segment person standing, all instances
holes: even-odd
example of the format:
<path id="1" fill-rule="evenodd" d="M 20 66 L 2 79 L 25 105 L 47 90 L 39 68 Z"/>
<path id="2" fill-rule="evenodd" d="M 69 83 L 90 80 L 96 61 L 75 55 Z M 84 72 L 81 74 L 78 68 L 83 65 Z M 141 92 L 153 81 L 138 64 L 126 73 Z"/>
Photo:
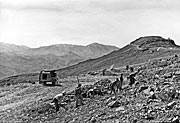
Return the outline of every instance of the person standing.
<path id="1" fill-rule="evenodd" d="M 111 90 L 110 94 L 114 93 L 114 94 L 117 99 L 117 95 L 118 85 L 119 79 L 117 77 L 116 80 L 110 84 L 110 92 Z"/>
<path id="2" fill-rule="evenodd" d="M 79 102 L 81 106 L 82 105 L 83 105 L 82 91 L 81 84 L 78 84 L 78 85 L 75 90 L 75 96 L 76 106 L 75 106 L 77 109 Z"/>
<path id="3" fill-rule="evenodd" d="M 135 76 L 140 72 L 139 68 L 138 71 L 134 73 L 130 74 L 129 78 L 130 80 L 130 81 L 129 85 L 132 86 L 135 82 L 136 81 Z"/>
<path id="4" fill-rule="evenodd" d="M 122 90 L 123 80 L 124 82 L 123 75 L 121 72 L 120 81 L 118 83 L 118 87 L 119 91 Z"/>

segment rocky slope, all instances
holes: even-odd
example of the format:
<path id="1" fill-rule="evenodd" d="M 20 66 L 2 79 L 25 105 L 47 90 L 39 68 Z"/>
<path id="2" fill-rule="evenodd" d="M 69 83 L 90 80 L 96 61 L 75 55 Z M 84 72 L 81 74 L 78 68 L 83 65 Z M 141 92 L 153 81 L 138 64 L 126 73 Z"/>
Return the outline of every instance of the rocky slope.
<path id="1" fill-rule="evenodd" d="M 134 70 L 140 69 L 140 71 L 136 77 L 136 83 L 132 87 L 128 86 L 129 80 L 124 79 L 123 91 L 119 92 L 117 98 L 114 97 L 114 95 L 109 93 L 108 86 L 109 82 L 115 81 L 115 78 L 109 76 L 100 80 L 95 80 L 96 76 L 93 76 L 90 81 L 86 78 L 79 80 L 83 85 L 84 91 L 88 91 L 88 89 L 95 86 L 98 87 L 104 87 L 103 95 L 97 95 L 93 98 L 84 97 L 83 101 L 84 105 L 74 109 L 75 102 L 73 97 L 73 93 L 72 86 L 78 84 L 74 82 L 67 79 L 67 80 L 62 81 L 63 86 L 57 87 L 49 87 L 43 86 L 36 84 L 25 84 L 23 83 L 10 86 L 6 86 L 0 89 L 0 99 L 2 100 L 0 104 L 0 115 L 1 121 L 8 122 L 30 122 L 35 123 L 42 122 L 49 123 L 53 122 L 66 123 L 129 123 L 153 123 L 157 122 L 159 123 L 163 122 L 174 123 L 178 123 L 180 120 L 180 86 L 179 82 L 180 76 L 180 56 L 172 56 L 169 57 L 151 60 L 149 62 L 141 64 L 134 66 Z M 53 95 L 54 96 L 60 92 L 69 88 L 67 97 L 64 101 L 66 106 L 69 110 L 65 110 L 60 107 L 60 111 L 56 113 L 53 105 L 51 103 Z M 124 73 L 124 78 L 125 78 L 132 73 L 124 68 L 119 68 L 119 72 L 116 74 Z M 93 84 L 91 85 L 84 85 L 83 83 L 84 81 Z"/>
<path id="2" fill-rule="evenodd" d="M 78 63 L 78 64 L 65 68 L 58 70 L 59 77 L 60 76 L 64 76 L 75 75 L 85 73 L 89 71 L 95 71 L 106 68 L 107 69 L 114 65 L 114 67 L 120 67 L 122 66 L 136 64 L 146 62 L 150 59 L 158 58 L 160 57 L 164 57 L 172 55 L 179 54 L 180 53 L 180 49 L 179 46 L 176 45 L 173 40 L 167 39 L 157 36 L 148 36 L 146 37 L 142 37 L 132 42 L 128 45 L 116 51 L 114 51 L 106 55 L 96 59 L 93 59 Z"/>

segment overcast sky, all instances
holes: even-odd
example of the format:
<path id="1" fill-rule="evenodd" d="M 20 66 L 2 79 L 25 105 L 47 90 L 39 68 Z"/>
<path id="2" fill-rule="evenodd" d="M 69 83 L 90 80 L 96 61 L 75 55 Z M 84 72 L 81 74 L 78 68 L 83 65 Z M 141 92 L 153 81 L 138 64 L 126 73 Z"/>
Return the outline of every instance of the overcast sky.
<path id="1" fill-rule="evenodd" d="M 165 38 L 169 37 L 175 40 L 176 44 L 180 44 L 180 0 L 0 0 L 0 42 L 4 42 L 13 44 L 24 45 L 31 47 L 37 47 L 46 45 L 67 43 L 68 44 L 73 44 L 86 45 L 95 42 L 106 44 L 115 45 L 121 47 L 142 36 L 153 35 L 159 35 Z"/>

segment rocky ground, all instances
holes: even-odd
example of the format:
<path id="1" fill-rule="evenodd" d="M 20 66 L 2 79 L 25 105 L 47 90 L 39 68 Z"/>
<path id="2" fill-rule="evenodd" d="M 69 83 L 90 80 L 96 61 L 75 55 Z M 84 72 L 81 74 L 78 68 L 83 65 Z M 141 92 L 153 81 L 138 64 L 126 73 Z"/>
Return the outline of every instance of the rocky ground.
<path id="1" fill-rule="evenodd" d="M 151 60 L 147 63 L 134 66 L 135 70 L 140 69 L 141 71 L 137 74 L 136 79 L 136 83 L 132 87 L 128 86 L 128 82 L 126 78 L 123 86 L 123 90 L 119 92 L 117 98 L 112 94 L 109 93 L 108 89 L 103 89 L 106 93 L 102 96 L 97 95 L 93 98 L 83 98 L 84 105 L 74 109 L 74 99 L 69 96 L 74 93 L 72 91 L 77 84 L 77 82 L 68 81 L 68 79 L 62 82 L 62 86 L 58 86 L 52 87 L 44 86 L 37 84 L 23 83 L 14 85 L 6 86 L 0 88 L 0 116 L 1 122 L 40 122 L 77 123 L 143 123 L 178 123 L 180 119 L 180 85 L 179 81 L 180 77 L 180 58 L 176 56 L 166 58 Z M 53 96 L 63 91 L 63 90 L 67 90 L 71 94 L 68 96 L 69 100 L 70 100 L 66 106 L 68 110 L 61 108 L 59 112 L 56 113 L 54 107 L 51 103 Z M 83 85 L 84 90 L 88 90 L 90 86 L 84 84 L 95 84 L 91 86 L 100 86 L 106 88 L 110 81 L 114 81 L 115 77 L 108 76 L 103 78 L 95 76 L 91 76 L 90 80 L 83 79 L 84 87 Z M 123 73 L 127 76 L 132 72 L 124 70 L 126 68 L 121 68 L 117 74 Z"/>

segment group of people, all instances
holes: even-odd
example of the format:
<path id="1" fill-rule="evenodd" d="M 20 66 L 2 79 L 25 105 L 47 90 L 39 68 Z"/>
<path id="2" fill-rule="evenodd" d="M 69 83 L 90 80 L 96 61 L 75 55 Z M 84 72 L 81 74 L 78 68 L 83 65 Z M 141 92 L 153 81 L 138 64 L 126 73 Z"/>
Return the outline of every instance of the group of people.
<path id="1" fill-rule="evenodd" d="M 65 108 L 63 109 L 68 110 L 66 106 L 65 105 L 64 103 L 63 105 L 64 98 L 65 100 L 66 93 L 64 90 L 63 92 L 55 96 L 52 101 L 53 102 L 55 106 L 56 112 L 58 112 L 60 107 Z M 78 85 L 77 87 L 76 87 L 74 95 L 75 95 L 76 108 L 80 105 L 78 104 L 83 105 L 82 89 L 81 86 L 83 85 L 79 84 Z"/>
<path id="2" fill-rule="evenodd" d="M 115 81 L 111 83 L 110 88 L 112 94 L 112 91 L 115 95 L 116 97 L 117 95 L 118 90 L 120 92 L 123 88 L 122 89 L 124 79 L 123 76 L 123 74 L 121 74 L 119 80 L 117 77 Z M 130 74 L 129 77 L 126 77 L 130 80 L 129 85 L 131 88 L 133 84 L 134 86 L 136 79 L 135 80 L 136 75 L 140 72 L 140 69 L 139 69 L 135 72 Z M 133 68 L 131 66 L 130 69 L 131 67 L 130 71 L 133 72 Z M 127 71 L 129 68 L 129 66 L 126 66 Z"/>
<path id="3" fill-rule="evenodd" d="M 117 93 L 121 91 L 122 91 L 123 82 L 124 80 L 122 72 L 119 78 L 115 78 L 117 79 L 109 85 L 110 93 L 110 94 L 114 93 L 115 95 L 115 97 L 117 97 Z M 83 105 L 83 98 L 82 93 L 83 95 L 82 85 L 79 83 L 77 87 L 76 87 L 74 91 L 75 105 L 76 109 L 79 106 Z M 53 99 L 54 104 L 56 109 L 56 112 L 58 112 L 60 107 L 62 107 L 66 110 L 68 109 L 62 104 L 65 96 L 66 96 L 66 92 L 65 91 L 60 94 L 56 95 Z M 133 73 L 129 75 L 128 79 L 130 80 L 129 85 L 129 86 L 133 86 L 131 85 L 135 84 L 135 78 L 136 74 L 138 74 L 140 70 L 137 70 L 139 71 Z M 96 88 L 91 88 L 93 89 L 89 89 L 87 93 L 88 96 L 94 97 Z"/>

